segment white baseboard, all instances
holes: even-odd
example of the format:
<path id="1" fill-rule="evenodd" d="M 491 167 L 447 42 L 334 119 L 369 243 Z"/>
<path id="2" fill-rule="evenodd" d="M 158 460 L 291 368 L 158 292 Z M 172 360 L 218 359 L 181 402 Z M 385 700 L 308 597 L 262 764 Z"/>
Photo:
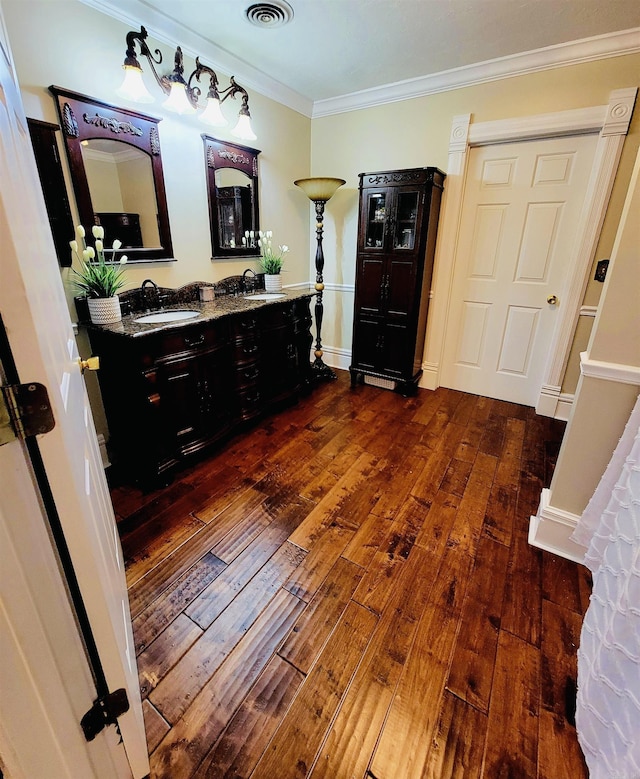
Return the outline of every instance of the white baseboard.
<path id="1" fill-rule="evenodd" d="M 568 421 L 569 417 L 575 398 L 574 394 L 566 393 L 561 393 L 558 400 L 555 416 L 556 419 Z"/>
<path id="2" fill-rule="evenodd" d="M 434 390 L 438 388 L 439 384 L 439 366 L 437 363 L 423 362 L 421 368 L 422 366 L 423 373 L 419 382 L 419 387 L 430 390 Z"/>
<path id="3" fill-rule="evenodd" d="M 331 367 L 343 370 L 348 370 L 351 363 L 351 351 L 342 348 L 329 346 L 322 344 L 323 357 L 323 361 Z M 313 359 L 313 349 L 312 351 L 312 361 Z"/>
<path id="4" fill-rule="evenodd" d="M 109 458 L 106 446 L 106 441 L 103 434 L 99 433 L 97 436 L 98 443 L 103 466 L 104 469 L 108 468 L 111 464 Z"/>
<path id="5" fill-rule="evenodd" d="M 575 530 L 579 517 L 569 512 L 550 506 L 551 493 L 550 489 L 543 489 L 537 514 L 530 517 L 530 523 L 528 540 L 530 545 L 539 548 L 575 562 L 582 563 L 586 549 L 572 541 L 570 537 Z"/>
<path id="6" fill-rule="evenodd" d="M 540 415 L 555 418 L 562 387 L 549 385 L 542 385 L 537 403 L 535 409 L 537 414 Z"/>

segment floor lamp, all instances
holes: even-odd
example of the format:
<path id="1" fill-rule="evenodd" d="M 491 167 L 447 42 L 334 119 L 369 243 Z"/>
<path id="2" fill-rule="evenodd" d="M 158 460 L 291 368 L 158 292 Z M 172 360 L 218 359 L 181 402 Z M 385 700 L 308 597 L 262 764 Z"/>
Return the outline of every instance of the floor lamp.
<path id="1" fill-rule="evenodd" d="M 323 223 L 323 218 L 325 203 L 331 198 L 338 188 L 346 183 L 344 179 L 319 177 L 295 180 L 294 184 L 302 189 L 310 200 L 315 203 L 316 217 L 316 229 L 317 247 L 315 260 L 316 272 L 316 279 L 315 288 L 317 292 L 315 307 L 316 341 L 314 353 L 316 359 L 312 365 L 312 371 L 314 379 L 336 379 L 337 376 L 333 370 L 323 362 L 322 357 L 321 329 L 323 316 L 323 295 L 324 285 L 323 278 L 324 258 L 322 245 Z"/>

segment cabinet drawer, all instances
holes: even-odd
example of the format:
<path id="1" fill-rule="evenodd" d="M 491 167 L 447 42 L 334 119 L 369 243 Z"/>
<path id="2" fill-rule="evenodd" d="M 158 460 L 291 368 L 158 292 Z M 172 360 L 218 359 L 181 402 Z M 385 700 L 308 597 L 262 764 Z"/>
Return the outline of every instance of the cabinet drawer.
<path id="1" fill-rule="evenodd" d="M 260 326 L 259 318 L 256 313 L 249 313 L 240 316 L 234 317 L 231 324 L 231 338 L 235 341 L 240 341 L 253 336 L 260 331 Z"/>
<path id="2" fill-rule="evenodd" d="M 260 414 L 263 408 L 263 399 L 261 394 L 257 387 L 253 387 L 238 394 L 237 402 L 238 402 L 239 415 L 242 420 L 247 420 Z"/>
<path id="3" fill-rule="evenodd" d="M 269 330 L 291 325 L 295 319 L 293 304 L 266 307 L 261 313 L 261 326 L 263 330 Z"/>
<path id="4" fill-rule="evenodd" d="M 191 351 L 210 350 L 224 346 L 227 340 L 225 332 L 220 328 L 209 325 L 205 327 L 191 328 L 187 327 L 160 335 L 154 343 L 156 359 L 173 358 L 177 354 Z"/>
<path id="5" fill-rule="evenodd" d="M 245 367 L 247 363 L 255 361 L 259 355 L 260 349 L 260 339 L 257 334 L 253 336 L 248 336 L 232 345 L 232 361 L 237 365 Z"/>
<path id="6" fill-rule="evenodd" d="M 257 361 L 248 364 L 235 370 L 235 385 L 238 390 L 246 390 L 256 385 L 260 376 L 260 369 Z"/>

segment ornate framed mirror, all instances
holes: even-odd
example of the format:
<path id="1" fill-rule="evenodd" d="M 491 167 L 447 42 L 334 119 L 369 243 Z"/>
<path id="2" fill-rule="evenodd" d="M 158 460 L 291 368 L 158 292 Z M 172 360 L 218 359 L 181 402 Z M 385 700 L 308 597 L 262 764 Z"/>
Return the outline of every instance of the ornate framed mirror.
<path id="1" fill-rule="evenodd" d="M 259 150 L 219 140 L 203 134 L 207 177 L 209 209 L 213 259 L 228 259 L 259 256 L 260 252 L 257 242 L 259 225 L 258 184 L 258 160 Z"/>
<path id="2" fill-rule="evenodd" d="M 80 221 L 89 230 L 94 223 L 104 226 L 107 246 L 117 238 L 122 242 L 122 252 L 127 254 L 129 262 L 160 261 L 174 261 L 158 130 L 159 119 L 137 112 L 115 107 L 99 100 L 52 85 L 50 90 L 56 99 Z"/>

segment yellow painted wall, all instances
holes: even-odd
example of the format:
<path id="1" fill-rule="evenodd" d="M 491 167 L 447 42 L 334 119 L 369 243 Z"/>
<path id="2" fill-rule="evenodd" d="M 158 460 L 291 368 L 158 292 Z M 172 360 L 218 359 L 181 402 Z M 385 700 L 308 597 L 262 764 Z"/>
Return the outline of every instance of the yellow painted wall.
<path id="1" fill-rule="evenodd" d="M 194 117 L 181 118 L 165 111 L 160 104 L 164 98 L 146 66 L 149 89 L 156 94 L 156 102 L 149 105 L 126 104 L 114 95 L 121 82 L 127 32 L 132 28 L 75 0 L 2 0 L 2 9 L 14 57 L 26 116 L 59 124 L 53 97 L 47 88 L 52 84 L 162 118 L 159 128 L 171 231 L 176 262 L 130 265 L 127 270 L 128 288 L 138 286 L 149 276 L 161 286 L 176 288 L 194 280 L 214 281 L 243 272 L 246 267 L 257 269 L 256 260 L 212 261 L 202 132 L 214 134 Z M 310 204 L 292 183 L 294 179 L 309 175 L 311 120 L 271 99 L 250 92 L 252 124 L 259 139 L 250 144 L 260 150 L 260 211 L 262 227 L 274 230 L 275 239 L 290 246 L 283 277 L 285 285 L 309 280 Z M 87 375 L 86 382 L 97 432 L 109 437 L 96 376 Z M 154 39 L 150 30 L 149 46 L 163 50 L 167 71 L 173 67 L 173 49 Z M 85 331 L 79 331 L 78 348 L 82 357 L 91 354 Z M 228 100 L 224 111 L 230 119 L 239 108 L 239 101 Z M 72 320 L 76 318 L 72 289 L 65 285 Z M 216 138 L 234 141 L 227 127 L 216 131 Z M 185 70 L 195 67 L 193 60 L 185 54 Z M 218 73 L 222 84 L 230 74 Z M 61 275 L 66 282 L 70 272 L 64 269 Z M 61 154 L 66 170 L 66 158 L 61 144 Z M 49 261 L 58 263 L 53 252 Z M 235 73 L 240 84 L 242 73 Z"/>
<path id="2" fill-rule="evenodd" d="M 252 121 L 259 139 L 252 144 L 260 149 L 260 212 L 262 229 L 272 229 L 276 243 L 287 243 L 291 250 L 285 267 L 284 284 L 312 279 L 315 248 L 312 209 L 302 192 L 292 185 L 294 179 L 311 175 L 340 176 L 348 181 L 326 206 L 324 235 L 326 292 L 323 342 L 348 361 L 350 355 L 357 223 L 358 179 L 359 172 L 434 165 L 446 171 L 451 123 L 455 115 L 469 113 L 479 122 L 606 104 L 613 89 L 639 86 L 640 55 L 628 55 L 528 75 L 312 120 L 253 91 L 251 97 Z M 121 66 L 128 26 L 74 0 L 1 0 L 28 116 L 58 122 L 53 101 L 46 87 L 51 83 L 117 103 L 114 92 L 121 80 Z M 176 263 L 130 267 L 128 274 L 132 286 L 151 276 L 158 284 L 175 287 L 193 280 L 216 280 L 257 265 L 250 261 L 211 262 L 211 253 L 201 126 L 194 117 L 182 118 L 166 113 L 161 106 L 159 89 L 151 82 L 159 101 L 144 110 L 161 117 L 160 132 L 171 227 Z M 624 148 L 620 167 L 595 260 L 609 257 L 640 137 L 640 110 L 636 110 Z M 588 322 L 580 326 L 563 390 L 573 392 L 577 379 L 576 356 L 588 341 Z M 590 280 L 585 297 L 586 305 L 596 305 L 603 285 Z M 159 45 L 170 63 L 172 54 L 169 47 L 151 39 L 152 46 Z M 233 140 L 229 132 L 219 132 L 221 139 Z M 187 56 L 186 69 L 194 64 Z"/>
<path id="3" fill-rule="evenodd" d="M 330 283 L 354 285 L 357 224 L 358 173 L 407 167 L 438 166 L 446 172 L 451 125 L 454 116 L 471 113 L 474 121 L 481 122 L 608 104 L 611 90 L 640 85 L 640 55 L 630 55 L 537 73 L 347 113 L 314 119 L 312 127 L 312 175 L 340 176 L 348 182 L 328 204 L 325 225 L 325 280 Z M 609 257 L 640 138 L 640 108 L 636 108 L 625 144 L 609 210 L 594 262 Z M 326 316 L 323 331 L 325 343 L 350 348 L 353 296 L 349 291 L 330 292 L 325 297 Z M 587 305 L 596 305 L 603 285 L 590 280 L 585 299 Z M 577 373 L 574 365 L 568 376 L 570 384 L 562 389 L 571 393 L 576 387 Z M 585 347 L 589 332 L 580 328 L 581 348 Z"/>
<path id="4" fill-rule="evenodd" d="M 31 117 L 57 123 L 59 119 L 48 86 L 53 84 L 162 118 L 159 127 L 171 231 L 176 262 L 130 266 L 127 275 L 131 286 L 137 286 L 150 275 L 160 286 L 177 287 L 194 280 L 217 280 L 243 271 L 248 266 L 258 269 L 254 260 L 212 261 L 204 154 L 201 134 L 205 132 L 225 140 L 235 141 L 228 128 L 207 128 L 194 117 L 180 117 L 165 111 L 160 104 L 165 97 L 153 80 L 149 67 L 142 58 L 148 86 L 156 98 L 156 103 L 142 106 L 122 101 L 114 94 L 122 80 L 122 64 L 126 46 L 125 36 L 131 27 L 75 0 L 2 0 L 2 7 L 13 51 L 26 114 Z M 253 127 L 259 139 L 250 144 L 260 150 L 260 205 L 261 225 L 274 231 L 274 239 L 290 246 L 284 284 L 308 281 L 310 233 L 308 200 L 293 186 L 293 179 L 309 175 L 311 119 L 270 99 L 250 91 L 250 106 Z M 162 74 L 173 68 L 173 49 L 154 38 L 150 28 L 148 44 L 163 51 L 165 62 L 158 68 Z M 234 118 L 241 101 L 229 99 L 223 106 L 228 119 Z M 185 72 L 195 68 L 194 59 L 185 53 Z M 227 82 L 229 74 L 218 72 L 221 83 Z M 238 82 L 242 84 L 242 73 L 235 73 Z"/>

